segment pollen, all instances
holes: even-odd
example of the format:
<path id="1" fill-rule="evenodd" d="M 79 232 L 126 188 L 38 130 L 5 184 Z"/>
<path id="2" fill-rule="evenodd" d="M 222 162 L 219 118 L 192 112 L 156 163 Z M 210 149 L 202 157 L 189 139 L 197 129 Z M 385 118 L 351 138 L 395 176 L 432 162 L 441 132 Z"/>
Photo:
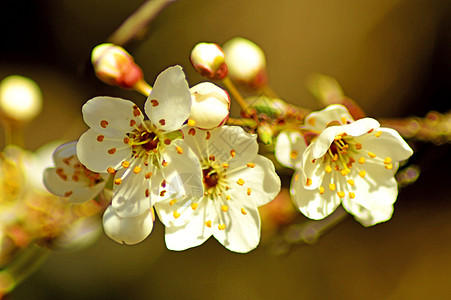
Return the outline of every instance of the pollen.
<path id="1" fill-rule="evenodd" d="M 247 167 L 254 168 L 255 166 L 255 164 L 251 162 L 249 163 L 247 163 Z"/>
<path id="2" fill-rule="evenodd" d="M 145 190 L 145 196 L 148 197 L 150 196 L 150 192 L 148 188 Z"/>
<path id="3" fill-rule="evenodd" d="M 166 138 L 167 139 L 163 139 L 165 140 L 163 141 L 165 145 L 170 145 L 171 141 L 170 139 Z"/>
<path id="4" fill-rule="evenodd" d="M 355 193 L 353 192 L 349 192 L 349 197 L 352 199 L 356 198 L 355 197 Z"/>
<path id="5" fill-rule="evenodd" d="M 241 208 L 241 212 L 243 215 L 247 215 L 247 213 L 245 209 L 243 208 Z"/>
<path id="6" fill-rule="evenodd" d="M 194 136 L 196 134 L 196 130 L 194 128 L 190 128 L 188 132 L 188 135 L 190 135 Z"/>
<path id="7" fill-rule="evenodd" d="M 219 230 L 225 230 L 226 226 L 225 224 L 219 224 L 218 227 Z"/>
<path id="8" fill-rule="evenodd" d="M 377 155 L 372 152 L 368 152 L 368 156 L 372 158 L 375 158 L 376 156 Z"/>
<path id="9" fill-rule="evenodd" d="M 133 105 L 133 113 L 134 117 L 136 117 L 140 115 L 141 113 L 137 105 Z"/>
<path id="10" fill-rule="evenodd" d="M 153 107 L 155 107 L 159 105 L 159 104 L 158 100 L 153 99 L 153 100 L 150 101 Z"/>
<path id="11" fill-rule="evenodd" d="M 128 144 L 130 140 L 127 136 L 126 138 L 123 139 L 123 143 L 126 144 Z"/>
<path id="12" fill-rule="evenodd" d="M 325 188 L 321 186 L 319 188 L 319 192 L 321 195 L 324 194 L 325 190 Z"/>
<path id="13" fill-rule="evenodd" d="M 343 169 L 340 171 L 341 175 L 345 176 L 351 172 L 350 169 L 346 168 L 347 169 Z"/>
<path id="14" fill-rule="evenodd" d="M 108 153 L 112 155 L 113 154 L 116 152 L 116 148 L 112 148 L 108 150 Z"/>
<path id="15" fill-rule="evenodd" d="M 235 150 L 231 150 L 230 153 L 230 154 L 233 158 L 234 156 L 235 158 L 236 152 Z"/>
<path id="16" fill-rule="evenodd" d="M 196 210 L 198 206 L 198 203 L 195 202 L 191 204 L 191 208 L 192 210 Z"/>
<path id="17" fill-rule="evenodd" d="M 354 180 L 353 179 L 349 179 L 348 181 L 347 179 L 347 183 L 352 186 L 355 184 Z"/>
<path id="18" fill-rule="evenodd" d="M 106 128 L 109 123 L 107 123 L 109 122 L 105 120 L 101 120 L 100 125 L 102 128 Z"/>
<path id="19" fill-rule="evenodd" d="M 329 184 L 329 188 L 331 191 L 335 191 L 336 187 L 337 186 L 333 183 L 331 183 Z"/>
<path id="20" fill-rule="evenodd" d="M 114 168 L 110 167 L 108 167 L 107 172 L 110 174 L 114 174 L 116 171 Z"/>
<path id="21" fill-rule="evenodd" d="M 389 170 L 393 169 L 393 164 L 390 163 L 390 164 L 385 165 L 385 168 Z"/>
<path id="22" fill-rule="evenodd" d="M 206 133 L 206 140 L 209 140 L 211 136 L 211 134 L 208 130 Z"/>
<path id="23" fill-rule="evenodd" d="M 316 122 L 316 119 L 312 117 L 312 118 L 309 119 L 308 122 L 311 126 L 315 126 Z"/>
<path id="24" fill-rule="evenodd" d="M 122 164 L 123 169 L 124 168 L 128 168 L 130 166 L 130 162 L 126 161 L 123 161 Z"/>
<path id="25" fill-rule="evenodd" d="M 311 186 L 312 184 L 312 179 L 311 178 L 307 178 L 306 185 L 307 186 Z"/>
<path id="26" fill-rule="evenodd" d="M 176 218 L 176 219 L 180 217 L 180 213 L 176 212 L 178 211 L 176 209 L 173 213 L 174 218 Z"/>
<path id="27" fill-rule="evenodd" d="M 99 142 L 103 142 L 104 138 L 104 136 L 103 135 L 99 135 L 98 137 L 97 135 L 97 141 Z"/>
<path id="28" fill-rule="evenodd" d="M 344 191 L 341 191 L 337 192 L 337 194 L 340 198 L 344 198 L 345 196 L 345 192 Z"/>
<path id="29" fill-rule="evenodd" d="M 190 119 L 189 118 L 187 123 L 189 127 L 190 126 L 192 126 L 190 127 L 195 126 L 196 123 L 195 120 Z"/>
<path id="30" fill-rule="evenodd" d="M 243 186 L 245 182 L 242 178 L 240 178 L 237 180 L 237 184 Z"/>
<path id="31" fill-rule="evenodd" d="M 149 172 L 145 174 L 145 178 L 148 179 L 153 175 L 151 174 L 153 173 Z"/>
<path id="32" fill-rule="evenodd" d="M 65 197 L 70 197 L 73 193 L 73 191 L 69 191 L 65 193 L 64 196 Z"/>
<path id="33" fill-rule="evenodd" d="M 226 169 L 229 167 L 229 164 L 225 163 L 223 163 L 222 166 L 225 170 Z"/>
<path id="34" fill-rule="evenodd" d="M 382 131 L 377 131 L 375 134 L 376 137 L 380 137 L 382 133 Z"/>
<path id="35" fill-rule="evenodd" d="M 160 119 L 159 122 L 163 127 L 165 124 L 165 119 Z"/>
<path id="36" fill-rule="evenodd" d="M 392 161 L 393 160 L 389 157 L 386 157 L 384 161 L 384 164 L 390 164 Z"/>
<path id="37" fill-rule="evenodd" d="M 131 127 L 133 127 L 136 123 L 136 121 L 132 119 L 131 118 L 129 125 Z"/>
<path id="38" fill-rule="evenodd" d="M 166 192 L 166 190 L 162 190 L 160 193 L 160 197 L 164 197 L 164 196 Z"/>
<path id="39" fill-rule="evenodd" d="M 226 198 L 226 200 L 230 200 L 231 199 L 230 195 L 227 195 Z"/>
<path id="40" fill-rule="evenodd" d="M 251 194 L 251 190 L 252 192 L 251 188 L 248 188 L 247 191 L 247 195 L 250 196 Z"/>
<path id="41" fill-rule="evenodd" d="M 214 155 L 210 155 L 209 158 L 210 161 L 215 161 L 215 156 Z"/>
<path id="42" fill-rule="evenodd" d="M 162 166 L 165 167 L 168 165 L 168 162 L 164 160 L 163 159 Z"/>
<path id="43" fill-rule="evenodd" d="M 173 199 L 169 201 L 170 206 L 173 206 L 177 201 L 177 199 Z"/>
<path id="44" fill-rule="evenodd" d="M 213 221 L 209 220 L 205 222 L 205 225 L 210 228 L 211 228 L 212 224 L 212 222 Z"/>
<path id="45" fill-rule="evenodd" d="M 358 161 L 360 164 L 364 164 L 365 162 L 365 158 L 364 157 L 360 157 Z"/>
<path id="46" fill-rule="evenodd" d="M 356 143 L 355 146 L 356 150 L 361 150 L 362 148 L 362 144 L 360 143 Z"/>
<path id="47" fill-rule="evenodd" d="M 331 173 L 332 171 L 332 167 L 329 165 L 327 165 L 325 169 L 325 170 L 327 173 Z"/>
<path id="48" fill-rule="evenodd" d="M 141 167 L 137 166 L 135 166 L 134 170 L 133 170 L 135 174 L 137 174 L 141 171 Z"/>
<path id="49" fill-rule="evenodd" d="M 366 176 L 366 171 L 365 170 L 361 170 L 359 173 L 359 175 L 362 179 L 363 178 Z"/>
<path id="50" fill-rule="evenodd" d="M 176 146 L 176 152 L 179 154 L 183 154 L 183 150 L 180 146 Z"/>
<path id="51" fill-rule="evenodd" d="M 121 183 L 121 178 L 118 178 L 114 180 L 114 182 L 116 185 L 120 185 Z"/>
<path id="52" fill-rule="evenodd" d="M 229 208 L 228 207 L 227 205 L 223 205 L 222 204 L 221 209 L 223 212 L 227 212 Z"/>

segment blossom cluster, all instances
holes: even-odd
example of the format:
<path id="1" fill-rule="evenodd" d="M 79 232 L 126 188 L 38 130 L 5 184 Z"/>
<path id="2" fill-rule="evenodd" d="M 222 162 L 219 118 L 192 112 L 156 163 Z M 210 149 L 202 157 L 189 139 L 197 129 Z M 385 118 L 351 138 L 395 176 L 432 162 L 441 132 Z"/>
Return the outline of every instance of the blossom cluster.
<path id="1" fill-rule="evenodd" d="M 141 70 L 130 55 L 120 47 L 109 44 L 96 47 L 93 52 L 93 61 L 97 76 L 107 83 L 139 91 L 147 97 L 143 111 L 131 101 L 112 97 L 96 97 L 86 102 L 82 109 L 84 121 L 90 127 L 77 141 L 60 146 L 54 153 L 54 167 L 44 171 L 44 181 L 49 191 L 74 203 L 80 203 L 101 197 L 109 204 L 103 213 L 103 227 L 106 234 L 118 243 L 133 244 L 141 242 L 151 233 L 156 216 L 165 225 L 165 243 L 170 250 L 183 250 L 200 245 L 212 236 L 230 251 L 245 253 L 257 247 L 260 241 L 261 221 L 259 208 L 276 198 L 281 188 L 281 180 L 276 172 L 275 165 L 294 169 L 290 191 L 293 202 L 302 214 L 314 220 L 323 219 L 332 213 L 340 204 L 364 226 L 370 226 L 391 219 L 398 192 L 398 186 L 394 176 L 400 162 L 409 158 L 414 152 L 395 130 L 381 127 L 377 120 L 358 115 L 355 119 L 344 105 L 336 104 L 308 114 L 276 97 L 267 85 L 266 62 L 263 52 L 256 44 L 238 37 L 226 43 L 223 48 L 213 43 L 201 43 L 195 46 L 190 55 L 192 66 L 202 75 L 212 80 L 220 80 L 228 91 L 208 81 L 189 87 L 181 66 L 172 66 L 161 72 L 152 87 L 144 81 Z M 233 82 L 264 93 L 258 99 L 242 97 Z M 230 94 L 242 108 L 241 119 L 229 118 Z M 261 148 L 269 145 L 274 153 L 273 160 L 259 153 Z"/>

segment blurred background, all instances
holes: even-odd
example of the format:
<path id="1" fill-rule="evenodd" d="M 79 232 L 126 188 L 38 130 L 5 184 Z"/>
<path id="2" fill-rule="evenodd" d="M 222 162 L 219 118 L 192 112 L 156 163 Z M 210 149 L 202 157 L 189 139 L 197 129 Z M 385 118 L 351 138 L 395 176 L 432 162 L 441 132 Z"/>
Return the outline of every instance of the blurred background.
<path id="1" fill-rule="evenodd" d="M 416 153 L 410 161 L 420 166 L 422 174 L 416 183 L 401 190 L 392 220 L 366 229 L 350 217 L 312 246 L 293 245 L 285 255 L 274 255 L 274 238 L 264 234 L 260 247 L 245 256 L 229 252 L 213 239 L 200 247 L 182 252 L 169 252 L 164 245 L 164 229 L 157 221 L 154 231 L 142 244 L 124 247 L 105 237 L 91 247 L 79 252 L 55 252 L 36 273 L 14 291 L 9 299 L 306 299 L 446 299 L 451 292 L 449 281 L 451 266 L 451 199 L 449 186 L 450 146 L 416 143 L 412 145 Z M 391 117 L 424 116 L 430 109 L 445 112 L 450 109 L 451 89 L 451 2 L 447 0 L 320 0 L 248 1 L 181 0 L 170 5 L 151 24 L 147 33 L 125 47 L 143 69 L 146 80 L 152 84 L 157 74 L 170 65 L 182 64 L 191 86 L 203 80 L 189 64 L 189 52 L 196 43 L 203 41 L 221 43 L 239 35 L 255 42 L 266 52 L 270 85 L 287 102 L 315 109 L 322 107 L 308 92 L 304 84 L 309 74 L 319 72 L 335 77 L 348 95 L 359 103 L 370 117 Z M 76 140 L 86 129 L 81 116 L 81 106 L 90 98 L 101 95 L 123 97 L 142 105 L 146 99 L 140 94 L 105 85 L 96 78 L 90 64 L 90 54 L 93 47 L 105 41 L 112 33 L 144 1 L 68 0 L 0 0 L 0 79 L 13 74 L 29 77 L 40 85 L 44 99 L 43 113 L 32 122 L 25 133 L 27 147 L 34 150 L 45 143 L 57 139 Z M 3 136 L 0 136 L 0 146 L 4 147 Z"/>

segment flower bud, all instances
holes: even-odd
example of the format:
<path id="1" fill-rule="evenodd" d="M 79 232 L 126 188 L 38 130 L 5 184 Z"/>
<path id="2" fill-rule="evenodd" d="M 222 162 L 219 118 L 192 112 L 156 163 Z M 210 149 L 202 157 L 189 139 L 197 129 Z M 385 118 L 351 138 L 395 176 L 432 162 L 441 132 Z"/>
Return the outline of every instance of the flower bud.
<path id="1" fill-rule="evenodd" d="M 217 44 L 211 43 L 198 43 L 192 50 L 190 56 L 190 60 L 192 64 L 196 71 L 202 75 L 214 80 L 223 79 L 227 74 L 227 66 L 225 62 L 225 56 L 223 51 Z"/>
<path id="2" fill-rule="evenodd" d="M 194 121 L 194 126 L 204 129 L 211 129 L 220 126 L 224 124 L 229 114 L 230 102 L 229 96 L 226 91 L 210 82 L 202 82 L 190 88 L 190 90 L 192 97 L 192 105 L 189 119 Z"/>
<path id="3" fill-rule="evenodd" d="M 31 79 L 16 75 L 12 75 L 2 80 L 0 84 L 0 109 L 7 118 L 18 121 L 29 121 L 38 115 L 42 109 L 42 95 L 39 86 Z"/>
<path id="4" fill-rule="evenodd" d="M 226 56 L 226 60 L 229 70 L 229 77 L 233 80 L 235 80 L 241 83 L 246 84 L 252 87 L 258 87 L 263 85 L 267 82 L 266 65 L 266 61 L 264 53 L 261 48 L 254 43 L 244 38 L 236 37 L 226 42 L 223 46 L 224 52 Z"/>
<path id="5" fill-rule="evenodd" d="M 143 74 L 141 68 L 135 64 L 133 57 L 121 47 L 110 43 L 105 43 L 97 46 L 93 49 L 91 59 L 96 74 L 99 79 L 108 84 L 118 86 L 124 88 L 134 88 L 136 84 L 143 80 Z"/>

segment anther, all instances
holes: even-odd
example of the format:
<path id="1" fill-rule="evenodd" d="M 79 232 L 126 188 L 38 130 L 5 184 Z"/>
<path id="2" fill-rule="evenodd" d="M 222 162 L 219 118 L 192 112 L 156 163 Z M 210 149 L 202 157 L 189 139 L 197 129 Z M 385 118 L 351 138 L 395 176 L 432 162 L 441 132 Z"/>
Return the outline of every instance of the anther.
<path id="1" fill-rule="evenodd" d="M 360 143 L 356 143 L 355 146 L 356 150 L 361 150 L 362 148 L 362 144 Z"/>
<path id="2" fill-rule="evenodd" d="M 366 174 L 366 171 L 365 170 L 361 170 L 359 173 L 359 176 L 362 178 L 364 178 Z"/>
<path id="3" fill-rule="evenodd" d="M 319 192 L 320 194 L 324 194 L 325 190 L 325 188 L 321 186 L 319 188 Z"/>
<path id="4" fill-rule="evenodd" d="M 347 119 L 345 117 L 341 117 L 341 120 L 342 124 L 347 124 Z"/>
<path id="5" fill-rule="evenodd" d="M 229 164 L 225 163 L 223 163 L 222 166 L 225 170 L 226 169 L 229 167 Z"/>
<path id="6" fill-rule="evenodd" d="M 123 169 L 124 168 L 128 168 L 130 166 L 130 162 L 128 161 L 123 161 L 122 164 Z"/>
<path id="7" fill-rule="evenodd" d="M 329 184 L 329 188 L 331 191 L 335 191 L 336 187 L 337 186 L 333 183 L 331 183 Z"/>
<path id="8" fill-rule="evenodd" d="M 347 183 L 352 186 L 355 184 L 354 180 L 353 179 L 349 179 L 348 181 L 347 179 Z"/>
<path id="9" fill-rule="evenodd" d="M 163 127 L 165 124 L 165 119 L 160 119 L 159 122 Z"/>
<path id="10" fill-rule="evenodd" d="M 195 202 L 191 204 L 191 208 L 192 210 L 196 210 L 198 206 L 198 203 Z"/>
<path id="11" fill-rule="evenodd" d="M 328 164 L 325 168 L 325 170 L 327 173 L 331 173 L 332 171 L 332 167 L 329 165 Z"/>
<path id="12" fill-rule="evenodd" d="M 223 212 L 227 212 L 228 210 L 228 206 L 227 205 L 223 205 L 222 204 L 221 209 Z"/>
<path id="13" fill-rule="evenodd" d="M 211 136 L 211 134 L 208 130 L 206 133 L 206 140 L 209 140 Z"/>
<path id="14" fill-rule="evenodd" d="M 136 117 L 140 115 L 141 113 L 137 105 L 133 105 L 133 113 L 134 117 Z"/>
<path id="15" fill-rule="evenodd" d="M 137 174 L 141 171 L 141 167 L 137 166 L 135 166 L 134 170 L 133 170 L 135 174 Z"/>
<path id="16" fill-rule="evenodd" d="M 385 165 L 385 168 L 389 170 L 393 169 L 393 164 L 390 163 L 390 164 Z"/>
<path id="17" fill-rule="evenodd" d="M 162 166 L 165 167 L 168 165 L 168 162 L 164 160 L 163 159 Z"/>
<path id="18" fill-rule="evenodd" d="M 98 137 L 97 135 L 97 141 L 99 142 L 103 142 L 104 138 L 104 136 L 103 135 L 99 135 Z"/>
<path id="19" fill-rule="evenodd" d="M 121 178 L 118 178 L 114 180 L 114 183 L 117 185 L 121 184 Z"/>
<path id="20" fill-rule="evenodd" d="M 384 164 L 390 164 L 392 161 L 393 160 L 389 157 L 386 157 L 384 161 Z"/>
<path id="21" fill-rule="evenodd" d="M 231 198 L 230 194 L 229 196 L 228 194 L 226 197 L 226 200 L 230 200 Z"/>
<path id="22" fill-rule="evenodd" d="M 183 154 L 183 150 L 180 146 L 176 146 L 176 152 L 179 154 Z"/>
<path id="23" fill-rule="evenodd" d="M 153 175 L 151 174 L 153 173 L 149 172 L 145 174 L 145 178 L 148 179 Z"/>
<path id="24" fill-rule="evenodd" d="M 160 193 L 160 197 L 164 197 L 164 196 L 166 192 L 166 190 L 162 190 Z"/>
<path id="25" fill-rule="evenodd" d="M 311 126 L 315 126 L 316 122 L 316 119 L 314 118 L 310 118 L 308 121 L 308 122 Z"/>
<path id="26" fill-rule="evenodd" d="M 170 145 L 171 141 L 170 139 L 166 138 L 167 139 L 163 139 L 165 140 L 163 141 L 165 145 Z"/>
<path id="27" fill-rule="evenodd" d="M 311 186 L 312 184 L 312 179 L 311 178 L 307 178 L 306 185 L 307 186 Z"/>
<path id="28" fill-rule="evenodd" d="M 255 164 L 251 162 L 249 163 L 247 163 L 247 167 L 254 168 L 255 166 Z"/>
<path id="29" fill-rule="evenodd" d="M 194 124 L 196 123 L 195 120 L 190 119 L 189 118 L 187 123 L 189 127 L 190 125 L 191 127 L 196 125 Z"/>
<path id="30" fill-rule="evenodd" d="M 100 124 L 102 128 L 106 128 L 109 123 L 107 123 L 109 122 L 105 120 L 101 120 Z"/>
<path id="31" fill-rule="evenodd" d="M 210 161 L 215 161 L 215 156 L 214 155 L 210 155 L 209 158 Z"/>
<path id="32" fill-rule="evenodd" d="M 372 158 L 375 158 L 376 156 L 377 155 L 372 152 L 368 152 L 368 156 Z"/>
<path id="33" fill-rule="evenodd" d="M 225 230 L 226 227 L 225 224 L 219 224 L 218 227 L 219 230 Z"/>
<path id="34" fill-rule="evenodd" d="M 70 197 L 73 193 L 73 191 L 69 191 L 65 193 L 64 196 L 65 197 Z"/>
<path id="35" fill-rule="evenodd" d="M 353 192 L 349 192 L 349 197 L 352 199 L 356 198 L 355 197 L 355 193 Z"/>
<path id="36" fill-rule="evenodd" d="M 235 150 L 231 150 L 230 153 L 230 154 L 233 158 L 234 156 L 235 158 L 236 152 Z"/>
<path id="37" fill-rule="evenodd" d="M 146 189 L 145 192 L 145 196 L 148 197 L 150 196 L 150 192 L 149 189 Z"/>
<path id="38" fill-rule="evenodd" d="M 205 225 L 210 228 L 211 228 L 212 224 L 212 222 L 213 221 L 209 220 L 205 222 Z"/>
<path id="39" fill-rule="evenodd" d="M 345 192 L 343 191 L 338 191 L 337 194 L 340 198 L 344 198 L 345 196 Z"/>
<path id="40" fill-rule="evenodd" d="M 177 199 L 173 199 L 169 201 L 170 206 L 173 206 L 177 201 Z"/>
<path id="41" fill-rule="evenodd" d="M 244 181 L 242 178 L 240 178 L 237 180 L 237 184 L 241 185 L 242 186 L 243 186 L 245 182 Z"/>
<path id="42" fill-rule="evenodd" d="M 110 174 L 115 174 L 116 170 L 114 168 L 110 167 L 108 167 L 107 172 Z"/>
<path id="43" fill-rule="evenodd" d="M 159 104 L 158 100 L 152 99 L 154 100 L 150 100 L 151 103 L 153 107 L 155 107 L 159 105 Z"/>
<path id="44" fill-rule="evenodd" d="M 176 212 L 178 211 L 176 209 L 173 213 L 174 218 L 178 219 L 176 218 L 180 217 L 180 213 Z"/>
<path id="45" fill-rule="evenodd" d="M 190 135 L 194 136 L 196 132 L 197 131 L 193 128 L 190 128 L 188 132 L 188 135 Z"/>
<path id="46" fill-rule="evenodd" d="M 126 144 L 128 144 L 130 140 L 127 136 L 126 138 L 123 139 L 123 143 Z"/>
<path id="47" fill-rule="evenodd" d="M 382 131 L 377 131 L 375 134 L 376 137 L 380 137 L 382 133 Z"/>
<path id="48" fill-rule="evenodd" d="M 292 152 L 291 150 L 290 157 L 292 159 L 296 159 L 298 156 L 298 151 L 294 150 Z"/>
<path id="49" fill-rule="evenodd" d="M 247 213 L 245 209 L 243 208 L 241 208 L 241 212 L 243 215 L 247 215 Z"/>
<path id="50" fill-rule="evenodd" d="M 365 158 L 364 157 L 360 157 L 358 161 L 360 164 L 364 164 L 365 162 Z"/>
<path id="51" fill-rule="evenodd" d="M 112 148 L 108 150 L 108 153 L 112 155 L 113 154 L 116 152 L 116 148 Z"/>
<path id="52" fill-rule="evenodd" d="M 247 191 L 247 195 L 249 195 L 250 197 L 251 193 L 251 188 L 248 188 Z"/>
<path id="53" fill-rule="evenodd" d="M 133 127 L 136 123 L 136 121 L 132 119 L 131 118 L 129 125 L 131 127 Z"/>

